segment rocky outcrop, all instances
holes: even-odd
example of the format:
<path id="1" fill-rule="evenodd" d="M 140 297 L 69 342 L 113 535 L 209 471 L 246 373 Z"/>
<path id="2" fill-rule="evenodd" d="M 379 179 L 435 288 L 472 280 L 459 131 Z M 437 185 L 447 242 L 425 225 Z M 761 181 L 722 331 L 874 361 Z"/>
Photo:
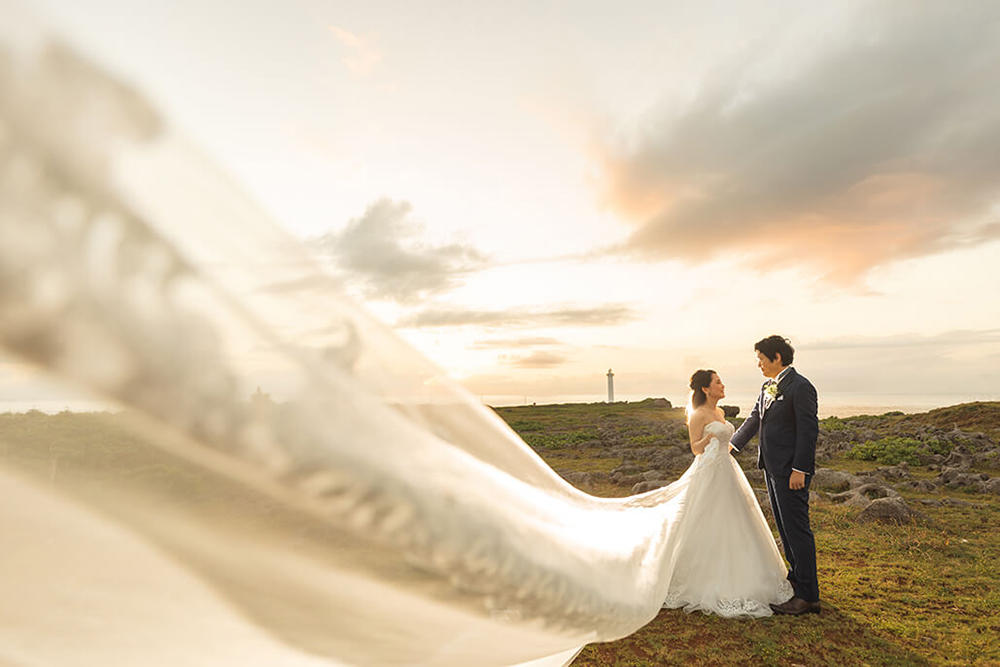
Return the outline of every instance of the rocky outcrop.
<path id="1" fill-rule="evenodd" d="M 995 439 L 1000 429 L 991 435 L 953 428 L 954 424 L 930 424 L 904 420 L 889 414 L 827 421 L 822 425 L 817 444 L 817 460 L 820 464 L 830 457 L 840 457 L 858 444 L 894 436 L 913 439 L 925 444 L 908 453 L 912 462 L 878 467 L 870 471 L 853 473 L 822 467 L 817 468 L 811 479 L 811 496 L 814 501 L 822 499 L 864 509 L 876 500 L 899 497 L 899 492 L 936 495 L 935 501 L 944 498 L 947 491 L 1000 495 L 1000 444 Z M 680 419 L 652 419 L 609 412 L 601 415 L 595 424 L 594 439 L 574 442 L 559 449 L 564 458 L 617 458 L 623 463 L 610 472 L 560 472 L 570 483 L 585 488 L 598 482 L 610 482 L 637 493 L 660 487 L 678 478 L 693 462 L 686 426 Z M 752 488 L 761 490 L 765 488 L 764 472 L 755 468 L 758 445 L 754 440 L 735 456 Z M 668 409 L 670 405 L 661 399 L 648 399 L 641 404 Z M 728 418 L 736 417 L 740 411 L 734 406 L 722 406 Z M 759 494 L 761 507 L 769 513 L 769 503 L 765 491 Z M 928 469 L 937 477 L 928 478 Z"/>
<path id="2" fill-rule="evenodd" d="M 1000 449 L 994 448 L 986 451 L 977 453 L 972 455 L 972 465 L 975 467 L 986 467 L 994 469 L 1000 468 Z"/>
<path id="3" fill-rule="evenodd" d="M 897 488 L 907 488 L 911 490 L 927 493 L 937 492 L 939 489 L 938 485 L 933 480 L 911 480 L 900 484 L 896 484 Z"/>
<path id="4" fill-rule="evenodd" d="M 972 464 L 972 456 L 959 450 L 954 450 L 944 459 L 943 464 L 944 466 L 961 470 L 968 470 Z"/>
<path id="5" fill-rule="evenodd" d="M 773 518 L 768 493 L 765 489 L 754 489 L 754 492 L 761 509 L 766 517 Z"/>
<path id="6" fill-rule="evenodd" d="M 611 471 L 611 476 L 634 474 L 642 472 L 643 469 L 640 465 L 636 464 L 623 463 Z"/>
<path id="7" fill-rule="evenodd" d="M 889 498 L 900 498 L 900 494 L 894 488 L 876 483 L 866 483 L 841 493 L 835 494 L 830 496 L 831 502 L 865 508 L 874 500 Z"/>
<path id="8" fill-rule="evenodd" d="M 876 476 L 886 481 L 896 481 L 906 479 L 910 477 L 910 468 L 904 460 L 897 465 L 889 467 L 879 467 L 870 474 Z"/>
<path id="9" fill-rule="evenodd" d="M 858 486 L 862 483 L 860 479 L 849 473 L 826 468 L 819 468 L 815 470 L 810 486 L 813 490 L 814 489 L 836 493 L 844 492 L 854 486 Z"/>
<path id="10" fill-rule="evenodd" d="M 913 522 L 919 515 L 906 504 L 900 497 L 885 497 L 873 500 L 864 508 L 858 516 L 858 521 L 864 523 L 874 522 L 899 525 Z"/>
<path id="11" fill-rule="evenodd" d="M 645 466 L 635 463 L 624 463 L 611 471 L 609 475 L 610 482 L 624 486 L 630 486 L 646 480 L 643 473 L 647 471 Z"/>
<path id="12" fill-rule="evenodd" d="M 647 492 L 670 484 L 670 480 L 654 479 L 652 480 L 647 480 L 639 482 L 632 486 L 631 493 L 634 495 Z"/>
<path id="13" fill-rule="evenodd" d="M 624 486 L 630 486 L 642 481 L 645 481 L 641 473 L 627 474 L 612 474 L 610 477 L 610 481 L 616 484 Z"/>
<path id="14" fill-rule="evenodd" d="M 944 497 L 945 498 L 933 499 L 919 499 L 915 502 L 925 505 L 936 506 L 946 506 L 965 507 L 982 508 L 983 505 L 971 503 L 967 501 Z"/>
<path id="15" fill-rule="evenodd" d="M 597 483 L 609 481 L 609 475 L 604 472 L 591 472 L 569 471 L 556 471 L 563 479 L 577 487 L 591 485 Z"/>
<path id="16" fill-rule="evenodd" d="M 936 480 L 938 485 L 953 489 L 965 488 L 980 492 L 987 492 L 988 482 L 991 478 L 987 473 L 966 472 L 969 468 L 953 467 L 943 467 Z"/>
<path id="17" fill-rule="evenodd" d="M 744 474 L 752 487 L 757 488 L 762 488 L 766 486 L 764 470 L 755 467 L 750 469 L 744 470 Z"/>
<path id="18" fill-rule="evenodd" d="M 593 473 L 587 472 L 577 472 L 557 471 L 563 479 L 577 487 L 584 485 L 591 484 L 593 481 Z"/>
<path id="19" fill-rule="evenodd" d="M 672 470 L 685 468 L 693 462 L 694 457 L 689 448 L 684 449 L 673 447 L 666 447 L 655 453 L 649 458 L 649 462 L 654 468 Z"/>

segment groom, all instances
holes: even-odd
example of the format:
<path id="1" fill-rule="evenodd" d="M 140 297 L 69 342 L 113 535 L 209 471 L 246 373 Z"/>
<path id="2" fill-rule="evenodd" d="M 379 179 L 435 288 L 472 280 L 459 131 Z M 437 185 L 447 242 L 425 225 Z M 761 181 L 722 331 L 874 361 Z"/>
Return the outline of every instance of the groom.
<path id="1" fill-rule="evenodd" d="M 763 339 L 755 344 L 758 366 L 767 380 L 750 415 L 734 434 L 730 443 L 737 452 L 755 435 L 759 436 L 758 468 L 764 469 L 770 503 L 790 568 L 788 578 L 795 595 L 784 603 L 770 606 L 775 613 L 797 615 L 809 612 L 820 613 L 814 537 L 809 524 L 809 483 L 814 470 L 815 447 L 818 433 L 817 394 L 812 384 L 791 367 L 795 352 L 786 338 L 774 335 Z"/>

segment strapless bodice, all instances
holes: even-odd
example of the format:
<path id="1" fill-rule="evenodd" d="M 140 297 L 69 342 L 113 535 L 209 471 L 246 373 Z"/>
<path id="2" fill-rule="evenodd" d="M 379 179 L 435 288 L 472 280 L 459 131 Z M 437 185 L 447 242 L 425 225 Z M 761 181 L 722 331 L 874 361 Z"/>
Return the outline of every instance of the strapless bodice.
<path id="1" fill-rule="evenodd" d="M 723 422 L 713 421 L 705 426 L 705 433 L 712 436 L 703 453 L 713 454 L 717 451 L 724 451 L 728 452 L 728 444 L 735 431 L 735 427 L 727 421 Z"/>
<path id="2" fill-rule="evenodd" d="M 735 431 L 735 427 L 727 421 L 721 422 L 717 421 L 713 421 L 705 426 L 706 432 L 722 441 L 728 442 Z"/>

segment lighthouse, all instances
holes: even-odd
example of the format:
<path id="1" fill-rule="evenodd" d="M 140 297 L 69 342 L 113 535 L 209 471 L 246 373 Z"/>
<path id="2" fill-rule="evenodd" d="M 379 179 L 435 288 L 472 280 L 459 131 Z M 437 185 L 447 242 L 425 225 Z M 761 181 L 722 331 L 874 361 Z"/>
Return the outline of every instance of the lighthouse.
<path id="1" fill-rule="evenodd" d="M 614 403 L 614 390 L 613 379 L 614 375 L 610 367 L 607 376 L 607 380 L 608 396 L 607 403 Z"/>

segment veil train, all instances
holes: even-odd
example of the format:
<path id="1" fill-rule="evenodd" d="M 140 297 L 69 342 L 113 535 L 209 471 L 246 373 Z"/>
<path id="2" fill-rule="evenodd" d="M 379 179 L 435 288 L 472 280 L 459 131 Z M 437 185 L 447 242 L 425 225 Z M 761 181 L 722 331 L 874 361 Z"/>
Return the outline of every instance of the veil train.
<path id="1" fill-rule="evenodd" d="M 497 416 L 347 299 L 304 247 L 268 221 L 250 199 L 168 126 L 142 95 L 59 43 L 40 41 L 31 47 L 0 43 L 0 344 L 11 357 L 115 402 L 124 412 L 99 423 L 129 427 L 118 443 L 91 443 L 68 452 L 48 453 L 59 469 L 8 453 L 0 455 L 1 525 L 6 547 L 0 551 L 0 660 L 14 664 L 106 665 L 566 664 L 584 643 L 624 637 L 652 619 L 661 607 L 672 562 L 664 544 L 678 505 L 664 492 L 618 500 L 590 497 L 564 482 Z M 258 384 L 280 398 L 246 401 Z"/>

